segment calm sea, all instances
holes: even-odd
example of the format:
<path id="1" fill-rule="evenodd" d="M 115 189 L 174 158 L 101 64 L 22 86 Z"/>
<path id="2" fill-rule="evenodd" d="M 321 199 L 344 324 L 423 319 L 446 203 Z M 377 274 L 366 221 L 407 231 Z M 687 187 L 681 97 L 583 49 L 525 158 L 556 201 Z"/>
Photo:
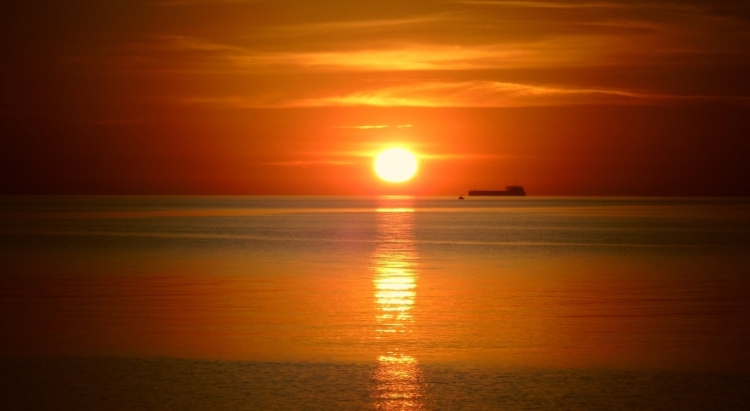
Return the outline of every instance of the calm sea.
<path id="1" fill-rule="evenodd" d="M 750 410 L 750 199 L 556 198 L 263 197 L 0 197 L 0 409 L 62 410 Z"/>

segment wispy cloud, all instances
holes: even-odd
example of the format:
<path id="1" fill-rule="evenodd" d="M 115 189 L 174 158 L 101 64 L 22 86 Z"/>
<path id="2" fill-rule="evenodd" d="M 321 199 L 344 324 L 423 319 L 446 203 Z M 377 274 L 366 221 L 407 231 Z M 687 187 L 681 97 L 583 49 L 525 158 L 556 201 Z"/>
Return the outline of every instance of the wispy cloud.
<path id="1" fill-rule="evenodd" d="M 629 20 L 586 22 L 590 26 L 636 29 L 642 29 L 642 33 L 625 38 L 620 35 L 566 34 L 534 41 L 514 42 L 502 42 L 495 44 L 396 44 L 381 48 L 322 51 L 260 51 L 240 46 L 219 43 L 195 37 L 171 35 L 157 37 L 155 42 L 147 44 L 131 44 L 131 49 L 138 53 L 141 61 L 150 54 L 154 60 L 163 59 L 171 53 L 189 53 L 178 68 L 187 71 L 196 69 L 221 72 L 231 71 L 248 73 L 310 72 L 449 71 L 532 68 L 610 66 L 640 64 L 674 59 L 680 56 L 689 57 L 699 54 L 709 55 L 722 49 L 709 49 L 703 45 L 681 42 L 660 32 L 659 24 Z"/>
<path id="2" fill-rule="evenodd" d="M 385 13 L 373 18 L 345 14 L 325 20 L 315 18 L 278 21 L 253 25 L 240 33 L 218 32 L 199 35 L 192 31 L 158 35 L 126 45 L 120 66 L 138 65 L 137 69 L 204 73 L 243 73 L 247 75 L 275 73 L 348 73 L 414 71 L 452 71 L 605 67 L 643 65 L 723 63 L 750 60 L 746 44 L 750 41 L 750 28 L 746 21 L 724 14 L 712 14 L 709 7 L 694 4 L 611 0 L 582 2 L 560 1 L 465 0 L 442 3 L 440 7 L 416 8 L 414 13 L 390 15 Z M 167 0 L 165 4 L 183 4 L 214 3 L 206 0 Z M 272 7 L 263 2 L 263 9 Z"/>
<path id="3" fill-rule="evenodd" d="M 502 107 L 548 105 L 562 105 L 596 103 L 625 103 L 635 100 L 650 100 L 674 98 L 674 96 L 642 93 L 625 90 L 592 88 L 557 87 L 501 82 L 476 81 L 466 82 L 433 82 L 410 84 L 367 91 L 358 91 L 343 95 L 327 96 L 311 99 L 306 99 L 289 102 L 290 106 L 405 106 L 428 107 Z"/>
<path id="4" fill-rule="evenodd" d="M 417 17 L 407 18 L 381 19 L 353 20 L 311 23 L 304 24 L 282 25 L 260 28 L 257 30 L 255 36 L 266 37 L 279 37 L 298 36 L 321 35 L 345 32 L 350 35 L 358 31 L 386 30 L 391 30 L 399 28 L 413 28 L 416 26 L 440 24 L 448 20 L 448 16 L 444 14 L 434 14 Z"/>
<path id="5" fill-rule="evenodd" d="M 321 166 L 347 166 L 355 164 L 355 163 L 351 161 L 335 160 L 290 160 L 286 161 L 269 162 L 260 163 L 260 165 L 276 166 L 289 167 L 298 167 Z"/>
<path id="6" fill-rule="evenodd" d="M 621 89 L 539 85 L 504 82 L 482 81 L 467 81 L 463 82 L 418 82 L 389 87 L 299 98 L 291 97 L 276 100 L 247 97 L 190 97 L 174 99 L 180 104 L 197 105 L 215 108 L 317 107 L 348 106 L 405 107 L 516 107 L 539 106 L 561 106 L 587 104 L 658 104 L 666 102 L 712 100 L 743 101 L 750 100 L 750 97 L 729 95 L 681 95 L 654 93 Z M 355 126 L 337 126 L 337 128 L 364 129 L 379 129 L 392 127 L 388 125 L 357 125 Z M 411 127 L 411 125 L 401 125 L 395 127 Z"/>
<path id="7" fill-rule="evenodd" d="M 83 121 L 82 123 L 85 124 L 107 126 L 113 125 L 116 126 L 134 124 L 140 124 L 159 121 L 163 121 L 164 120 L 161 118 L 135 117 L 133 118 L 115 118 L 99 119 Z"/>
<path id="8" fill-rule="evenodd" d="M 345 126 L 334 126 L 334 128 L 341 129 L 358 129 L 360 130 L 375 129 L 396 128 L 409 128 L 414 127 L 410 124 L 403 125 L 398 125 L 394 126 L 388 125 L 367 125 Z"/>
<path id="9" fill-rule="evenodd" d="M 597 3 L 593 2 L 589 3 L 583 2 L 554 2 L 532 1 L 518 1 L 486 0 L 464 0 L 457 2 L 463 4 L 480 5 L 484 5 L 506 7 L 533 8 L 568 8 L 572 9 L 591 8 L 604 8 L 608 9 L 613 8 L 623 8 L 628 6 L 621 3 Z"/>
<path id="10" fill-rule="evenodd" d="M 233 96 L 214 97 L 198 96 L 191 97 L 179 97 L 170 99 L 169 100 L 180 105 L 190 105 L 199 106 L 222 109 L 232 109 L 272 107 L 277 106 L 279 103 L 273 104 L 264 103 L 262 99 Z"/>
<path id="11" fill-rule="evenodd" d="M 513 158 L 517 158 L 517 155 L 505 154 L 494 154 L 458 153 L 442 154 L 436 153 L 424 153 L 420 155 L 420 159 L 439 160 L 491 160 Z"/>
<path id="12" fill-rule="evenodd" d="M 131 50 L 142 51 L 149 51 L 162 52 L 169 51 L 173 52 L 188 51 L 237 53 L 242 54 L 249 53 L 248 49 L 242 47 L 214 42 L 201 37 L 172 34 L 156 35 L 151 37 L 150 41 L 126 44 L 126 48 Z"/>
<path id="13" fill-rule="evenodd" d="M 155 6 L 170 7 L 183 6 L 206 5 L 238 4 L 248 3 L 251 1 L 245 0 L 164 0 L 162 1 L 154 1 L 152 4 Z"/>
<path id="14" fill-rule="evenodd" d="M 518 46 L 499 47 L 493 46 L 466 47 L 461 46 L 424 45 L 414 45 L 383 49 L 366 49 L 342 51 L 316 52 L 268 53 L 231 56 L 231 58 L 236 64 L 251 67 L 294 67 L 317 70 L 392 71 L 436 70 L 463 70 L 509 66 L 519 61 L 528 61 L 534 51 Z"/>
<path id="15" fill-rule="evenodd" d="M 471 5 L 490 6 L 513 8 L 548 9 L 593 9 L 616 10 L 659 10 L 692 11 L 699 10 L 698 6 L 673 1 L 669 2 L 625 1 L 596 2 L 576 1 L 515 1 L 493 0 L 460 0 L 456 3 Z"/>
<path id="16" fill-rule="evenodd" d="M 362 130 L 371 129 L 383 129 L 391 127 L 388 125 L 360 125 L 358 126 L 334 126 L 334 128 L 341 129 L 358 129 Z"/>
<path id="17" fill-rule="evenodd" d="M 713 96 L 708 86 L 685 84 L 673 88 L 673 80 L 650 80 L 651 75 L 619 75 L 636 71 L 666 78 L 676 70 L 684 72 L 693 66 L 750 64 L 750 26 L 740 19 L 708 13 L 695 5 L 608 0 L 576 2 L 547 0 L 534 1 L 468 0 L 443 3 L 451 6 L 414 14 L 382 15 L 372 20 L 346 14 L 346 20 L 301 19 L 249 28 L 242 35 L 221 33 L 206 37 L 173 34 L 154 36 L 148 41 L 130 44 L 130 54 L 117 69 L 168 71 L 206 76 L 228 74 L 227 78 L 214 80 L 224 91 L 214 95 L 185 92 L 184 96 L 173 100 L 180 104 L 222 108 L 357 106 L 476 107 L 559 106 L 581 104 L 650 104 L 711 99 L 744 100 L 743 96 L 721 96 L 728 89 L 716 86 Z M 387 124 L 340 125 L 339 127 L 363 130 L 396 127 Z"/>

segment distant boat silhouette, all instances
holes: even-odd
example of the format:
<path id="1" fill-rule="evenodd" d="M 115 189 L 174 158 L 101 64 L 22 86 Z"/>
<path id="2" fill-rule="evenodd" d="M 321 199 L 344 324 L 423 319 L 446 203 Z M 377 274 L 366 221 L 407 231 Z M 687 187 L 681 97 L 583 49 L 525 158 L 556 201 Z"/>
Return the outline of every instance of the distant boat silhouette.
<path id="1" fill-rule="evenodd" d="M 470 190 L 468 193 L 469 196 L 526 196 L 526 192 L 522 186 L 507 186 L 505 190 Z"/>
<path id="2" fill-rule="evenodd" d="M 464 198 L 461 194 L 458 198 L 460 200 L 464 200 Z"/>

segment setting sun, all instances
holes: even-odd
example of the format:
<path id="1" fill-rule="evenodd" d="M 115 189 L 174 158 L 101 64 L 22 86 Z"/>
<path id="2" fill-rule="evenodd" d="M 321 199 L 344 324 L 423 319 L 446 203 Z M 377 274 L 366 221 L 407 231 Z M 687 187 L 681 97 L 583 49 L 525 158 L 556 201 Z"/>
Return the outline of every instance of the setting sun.
<path id="1" fill-rule="evenodd" d="M 401 148 L 391 148 L 381 152 L 376 158 L 374 164 L 374 168 L 377 175 L 384 180 L 396 183 L 408 180 L 414 176 L 418 167 L 417 161 L 414 155 L 408 150 Z"/>

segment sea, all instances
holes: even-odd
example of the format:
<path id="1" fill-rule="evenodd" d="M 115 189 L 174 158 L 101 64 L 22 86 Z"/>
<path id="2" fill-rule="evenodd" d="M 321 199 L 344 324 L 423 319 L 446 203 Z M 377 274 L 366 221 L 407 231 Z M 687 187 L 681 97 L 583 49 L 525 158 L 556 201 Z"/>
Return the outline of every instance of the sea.
<path id="1" fill-rule="evenodd" d="M 479 197 L 376 197 L 58 196 L 20 197 L 0 196 L 0 410 L 750 410 L 750 198 Z"/>

